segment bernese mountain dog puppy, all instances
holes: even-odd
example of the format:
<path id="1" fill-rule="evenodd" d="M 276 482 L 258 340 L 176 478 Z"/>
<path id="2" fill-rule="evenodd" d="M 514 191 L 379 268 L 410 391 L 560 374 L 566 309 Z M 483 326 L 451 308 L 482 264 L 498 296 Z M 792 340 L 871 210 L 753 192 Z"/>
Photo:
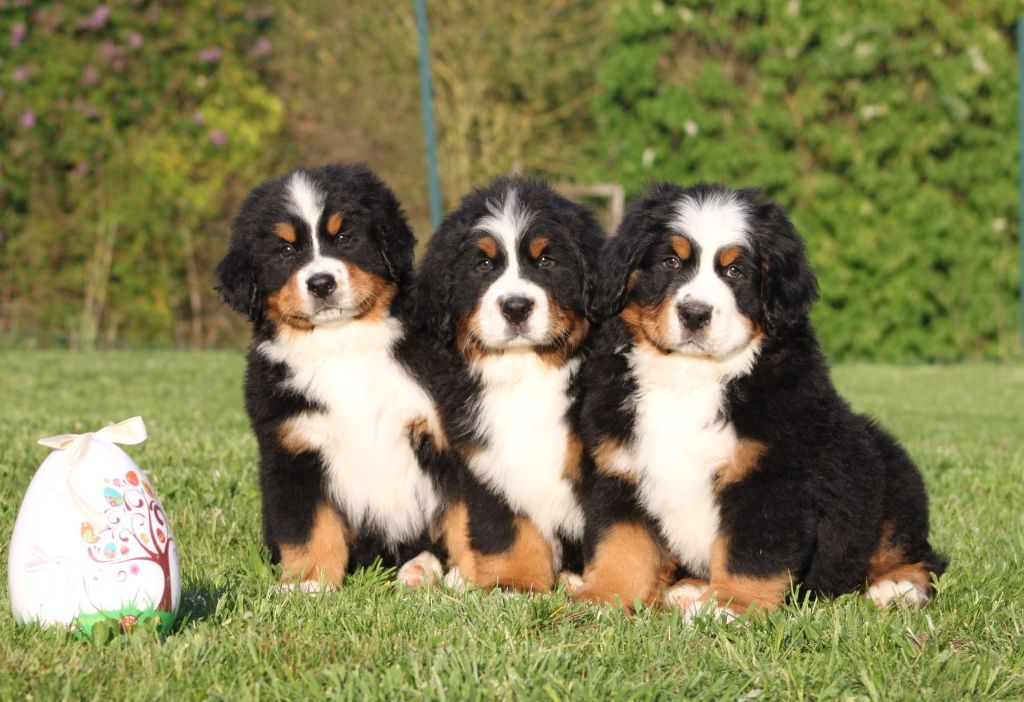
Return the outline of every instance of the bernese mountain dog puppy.
<path id="1" fill-rule="evenodd" d="M 585 571 L 577 597 L 602 602 L 661 602 L 683 609 L 689 617 L 706 607 L 729 616 L 777 607 L 796 585 L 809 593 L 836 595 L 865 587 L 876 604 L 927 602 L 947 561 L 929 546 L 927 500 L 921 476 L 901 445 L 869 418 L 854 413 L 833 386 L 808 313 L 819 292 L 802 240 L 781 207 L 755 192 L 705 184 L 687 188 L 657 184 L 630 211 L 603 253 L 595 310 L 607 316 L 582 374 L 581 429 L 588 457 L 585 497 Z"/>
<path id="2" fill-rule="evenodd" d="M 401 565 L 399 580 L 413 586 L 441 574 L 441 564 L 430 551 L 429 529 L 443 507 L 443 474 L 423 461 L 418 447 L 424 436 L 445 447 L 438 412 L 421 380 L 423 357 L 407 327 L 415 240 L 396 197 L 378 177 L 362 165 L 338 164 L 294 171 L 258 186 L 244 201 L 233 222 L 229 250 L 217 268 L 219 292 L 228 305 L 251 318 L 253 332 L 245 381 L 246 407 L 259 445 L 264 537 L 284 583 L 310 590 L 340 586 L 346 573 L 379 559 L 385 567 Z"/>
<path id="3" fill-rule="evenodd" d="M 582 447 L 573 416 L 577 374 L 590 328 L 587 312 L 592 277 L 605 236 L 588 209 L 565 199 L 541 180 L 516 176 L 498 178 L 488 187 L 471 192 L 445 220 L 430 241 L 416 281 L 418 315 L 441 348 L 433 377 L 449 443 L 461 454 L 460 497 L 446 513 L 441 535 L 450 557 L 449 583 L 467 580 L 481 587 L 501 586 L 526 591 L 550 591 L 562 566 L 578 566 L 584 519 L 578 493 Z"/>

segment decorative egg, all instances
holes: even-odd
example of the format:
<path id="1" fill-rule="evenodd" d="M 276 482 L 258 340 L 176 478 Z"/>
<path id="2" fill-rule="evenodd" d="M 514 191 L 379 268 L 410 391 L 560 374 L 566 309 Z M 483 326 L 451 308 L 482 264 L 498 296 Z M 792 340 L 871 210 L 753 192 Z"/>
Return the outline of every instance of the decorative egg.
<path id="1" fill-rule="evenodd" d="M 115 443 L 136 444 L 146 439 L 145 426 L 138 417 L 90 434 L 61 436 L 40 440 L 42 444 L 56 448 L 39 467 L 25 494 L 10 541 L 8 569 L 10 603 L 17 621 L 67 626 L 89 636 L 95 624 L 105 622 L 126 632 L 145 620 L 156 618 L 161 632 L 169 631 L 180 602 L 180 573 L 176 541 L 162 506 L 145 473 Z"/>

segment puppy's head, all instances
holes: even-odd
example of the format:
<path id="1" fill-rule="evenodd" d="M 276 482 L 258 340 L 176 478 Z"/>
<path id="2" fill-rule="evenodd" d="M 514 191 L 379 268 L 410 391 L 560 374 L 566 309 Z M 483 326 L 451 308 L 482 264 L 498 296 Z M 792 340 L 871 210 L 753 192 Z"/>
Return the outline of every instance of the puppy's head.
<path id="1" fill-rule="evenodd" d="M 519 348 L 562 353 L 576 348 L 589 327 L 587 313 L 592 295 L 592 278 L 604 238 L 600 227 L 587 209 L 558 195 L 543 181 L 521 177 L 504 177 L 464 198 L 459 207 L 446 218 L 431 240 L 419 276 L 417 298 L 421 321 L 457 347 L 467 357 Z"/>
<path id="2" fill-rule="evenodd" d="M 663 351 L 723 359 L 742 351 L 767 334 L 775 334 L 806 317 L 817 296 L 817 281 L 807 261 L 803 242 L 781 207 L 752 190 L 733 190 L 712 184 L 685 188 L 664 184 L 653 186 L 648 195 L 631 208 L 603 255 L 596 309 L 601 316 L 620 315 L 636 336 Z"/>
<path id="3" fill-rule="evenodd" d="M 386 312 L 397 290 L 407 282 L 411 273 L 414 237 L 392 192 L 365 166 L 336 164 L 313 169 L 297 169 L 283 177 L 263 183 L 245 199 L 233 222 L 229 251 L 217 267 L 218 291 L 228 305 L 259 323 L 265 319 L 279 326 L 303 329 L 368 317 Z"/>

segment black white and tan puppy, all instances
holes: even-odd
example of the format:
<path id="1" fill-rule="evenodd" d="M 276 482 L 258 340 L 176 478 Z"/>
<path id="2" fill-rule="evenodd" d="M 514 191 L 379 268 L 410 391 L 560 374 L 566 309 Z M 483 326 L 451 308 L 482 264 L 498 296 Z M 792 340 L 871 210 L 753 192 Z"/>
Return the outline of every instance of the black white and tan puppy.
<path id="1" fill-rule="evenodd" d="M 449 442 L 463 457 L 461 499 L 447 512 L 443 534 L 453 568 L 449 575 L 486 587 L 499 586 L 536 591 L 550 590 L 562 565 L 578 565 L 584 515 L 577 494 L 582 446 L 572 420 L 576 377 L 590 328 L 587 311 L 592 275 L 605 236 L 587 209 L 558 195 L 543 181 L 522 177 L 504 177 L 466 196 L 431 239 L 417 279 L 418 317 L 443 345 L 448 362 L 438 362 L 434 380 Z"/>
<path id="2" fill-rule="evenodd" d="M 946 560 L 929 546 L 927 500 L 920 473 L 900 445 L 870 419 L 854 413 L 833 387 L 808 314 L 819 290 L 801 239 L 781 207 L 755 192 L 707 185 L 685 188 L 659 184 L 631 209 L 602 256 L 597 308 L 613 318 L 604 323 L 582 374 L 581 428 L 588 454 L 584 583 L 577 596 L 596 601 L 662 601 L 692 614 L 707 606 L 731 615 L 778 606 L 796 585 L 806 592 L 835 595 L 865 587 L 876 604 L 922 603 L 933 597 L 932 577 L 942 574 Z"/>
<path id="3" fill-rule="evenodd" d="M 259 186 L 246 198 L 234 220 L 229 250 L 217 269 L 219 291 L 229 306 L 251 318 L 253 331 L 245 383 L 246 406 L 259 444 L 264 536 L 275 563 L 282 565 L 282 581 L 310 589 L 339 586 L 347 572 L 380 559 L 386 567 L 403 564 L 398 578 L 413 586 L 440 573 L 440 562 L 428 551 L 430 526 L 443 507 L 442 475 L 432 473 L 415 448 L 425 434 L 443 447 L 439 416 L 415 369 L 423 359 L 407 329 L 405 306 L 411 284 L 414 238 L 393 192 L 364 166 L 339 164 L 295 171 Z"/>

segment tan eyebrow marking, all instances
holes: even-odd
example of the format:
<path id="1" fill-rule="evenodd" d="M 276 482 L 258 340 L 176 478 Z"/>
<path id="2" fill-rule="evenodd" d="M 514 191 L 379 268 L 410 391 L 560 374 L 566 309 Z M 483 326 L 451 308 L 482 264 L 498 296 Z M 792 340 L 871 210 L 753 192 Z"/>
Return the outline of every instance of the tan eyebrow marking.
<path id="1" fill-rule="evenodd" d="M 342 225 L 343 217 L 340 212 L 335 212 L 330 217 L 327 223 L 327 232 L 330 236 L 334 236 L 338 234 Z"/>
<path id="2" fill-rule="evenodd" d="M 552 240 L 548 237 L 540 236 L 533 239 L 529 244 L 528 251 L 530 256 L 535 259 L 539 257 L 550 242 Z"/>
<path id="3" fill-rule="evenodd" d="M 724 267 L 731 265 L 742 253 L 742 247 L 738 246 L 733 246 L 722 250 L 719 254 L 718 258 L 719 266 Z"/>
<path id="4" fill-rule="evenodd" d="M 292 224 L 287 222 L 280 222 L 275 225 L 274 232 L 276 236 L 285 241 L 293 244 L 297 238 L 296 230 Z"/>
<path id="5" fill-rule="evenodd" d="M 671 236 L 670 241 L 671 245 L 677 256 L 684 261 L 689 259 L 692 254 L 692 247 L 689 241 L 685 237 L 679 236 Z"/>
<path id="6" fill-rule="evenodd" d="M 498 248 L 497 243 L 493 238 L 485 236 L 477 240 L 477 248 L 489 258 L 493 259 L 496 258 Z"/>

